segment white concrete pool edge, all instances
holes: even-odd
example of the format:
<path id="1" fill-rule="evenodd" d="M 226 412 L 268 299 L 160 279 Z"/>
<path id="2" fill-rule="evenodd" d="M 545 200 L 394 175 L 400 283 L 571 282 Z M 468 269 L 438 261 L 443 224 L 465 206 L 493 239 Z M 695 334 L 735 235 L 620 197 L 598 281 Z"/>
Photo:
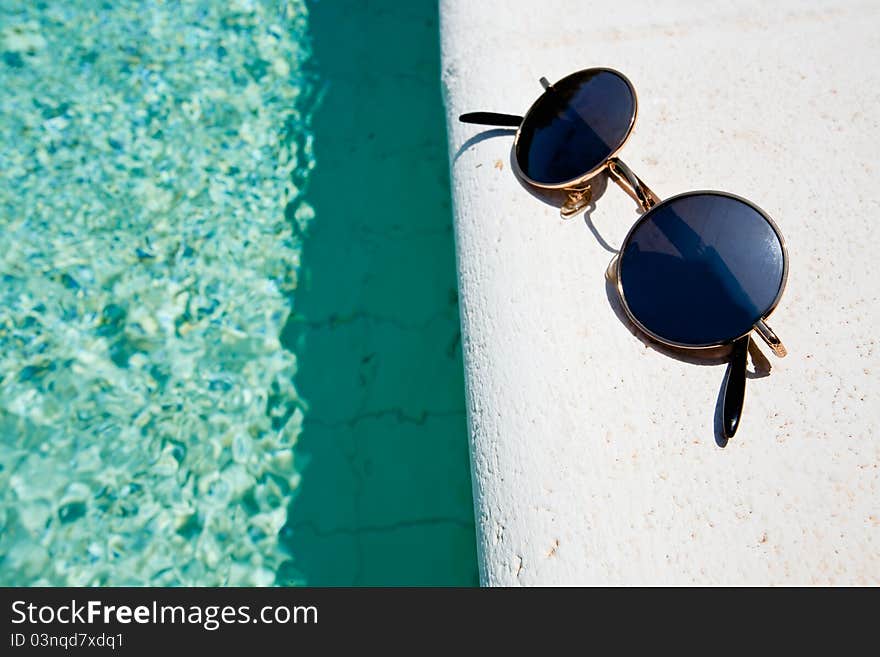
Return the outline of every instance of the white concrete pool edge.
<path id="1" fill-rule="evenodd" d="M 880 56 L 871 28 L 880 18 L 880 9 L 851 2 L 786 2 L 771 8 L 754 1 L 709 16 L 698 2 L 665 3 L 661 11 L 646 11 L 646 5 L 597 6 L 553 0 L 549 3 L 443 0 L 441 4 L 443 83 L 447 106 L 464 355 L 481 581 L 485 585 L 750 583 L 877 583 L 880 579 L 878 484 L 878 353 L 875 336 L 880 273 L 867 238 L 879 205 L 872 195 L 880 127 L 875 119 L 880 73 L 868 64 Z M 774 216 L 789 244 L 791 273 L 786 294 L 771 320 L 791 353 L 784 361 L 770 355 L 771 375 L 749 380 L 741 430 L 725 449 L 715 445 L 715 410 L 725 366 L 692 364 L 646 347 L 618 317 L 603 273 L 636 215 L 634 203 L 612 184 L 602 192 L 588 217 L 564 222 L 555 209 L 524 190 L 510 169 L 512 135 L 457 123 L 459 112 L 482 110 L 522 114 L 540 92 L 539 76 L 553 80 L 581 67 L 617 67 L 630 77 L 639 93 L 639 120 L 622 156 L 662 198 L 692 189 L 720 189 L 747 196 Z M 824 180 L 817 171 L 843 172 Z"/>

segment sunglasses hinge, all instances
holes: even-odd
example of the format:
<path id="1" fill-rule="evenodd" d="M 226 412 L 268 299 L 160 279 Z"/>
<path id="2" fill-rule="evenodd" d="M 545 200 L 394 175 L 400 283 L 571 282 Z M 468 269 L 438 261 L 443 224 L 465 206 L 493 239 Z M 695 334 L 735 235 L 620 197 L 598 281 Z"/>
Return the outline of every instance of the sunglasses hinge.
<path id="1" fill-rule="evenodd" d="M 785 357 L 787 354 L 787 350 L 779 338 L 762 318 L 754 325 L 754 329 L 774 353 L 778 357 Z"/>

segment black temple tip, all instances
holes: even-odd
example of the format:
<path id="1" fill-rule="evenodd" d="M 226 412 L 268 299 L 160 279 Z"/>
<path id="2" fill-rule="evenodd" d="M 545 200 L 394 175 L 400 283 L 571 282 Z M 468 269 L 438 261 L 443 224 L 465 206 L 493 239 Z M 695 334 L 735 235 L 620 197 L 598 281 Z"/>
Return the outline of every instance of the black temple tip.
<path id="1" fill-rule="evenodd" d="M 459 115 L 459 121 L 465 123 L 510 127 L 518 127 L 522 122 L 522 117 L 520 116 L 496 113 L 488 112 L 473 112 Z"/>
<path id="2" fill-rule="evenodd" d="M 737 341 L 734 345 L 726 376 L 722 413 L 722 428 L 725 439 L 729 440 L 735 435 L 739 425 L 743 410 L 746 382 L 746 376 L 747 358 L 750 336 L 745 336 Z"/>

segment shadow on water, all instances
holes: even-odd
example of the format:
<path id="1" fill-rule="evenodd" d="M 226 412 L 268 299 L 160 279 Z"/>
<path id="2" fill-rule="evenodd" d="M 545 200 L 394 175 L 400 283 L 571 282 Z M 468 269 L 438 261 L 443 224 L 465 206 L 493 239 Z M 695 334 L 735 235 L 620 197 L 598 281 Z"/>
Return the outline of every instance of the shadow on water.
<path id="1" fill-rule="evenodd" d="M 320 585 L 477 584 L 476 554 L 466 427 L 444 114 L 441 100 L 437 9 L 434 2 L 383 2 L 315 2 L 309 5 L 315 63 L 327 91 L 314 119 L 316 166 L 307 196 L 317 212 L 305 241 L 301 278 L 293 313 L 281 339 L 298 356 L 297 390 L 308 405 L 296 457 L 303 476 L 282 537 L 292 557 L 278 572 L 278 582 Z"/>

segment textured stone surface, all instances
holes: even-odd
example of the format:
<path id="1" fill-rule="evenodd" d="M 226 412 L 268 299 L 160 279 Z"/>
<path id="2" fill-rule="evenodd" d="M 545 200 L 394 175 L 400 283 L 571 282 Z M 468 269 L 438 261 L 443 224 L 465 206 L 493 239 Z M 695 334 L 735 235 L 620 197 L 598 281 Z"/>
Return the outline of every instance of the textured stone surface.
<path id="1" fill-rule="evenodd" d="M 707 11 L 705 3 L 675 2 L 653 7 L 550 1 L 534 12 L 532 3 L 444 1 L 441 6 L 445 90 L 448 110 L 467 389 L 482 579 L 487 584 L 636 583 L 877 583 L 880 578 L 878 483 L 878 268 L 873 233 L 879 206 L 875 196 L 879 79 L 878 6 L 853 3 L 748 2 Z M 723 449 L 716 444 L 716 406 L 725 368 L 720 362 L 678 359 L 644 344 L 624 323 L 604 271 L 636 216 L 635 203 L 613 184 L 597 183 L 597 199 L 587 216 L 564 222 L 555 208 L 525 190 L 509 170 L 513 133 L 457 124 L 459 112 L 478 110 L 523 113 L 540 92 L 539 76 L 555 80 L 576 69 L 605 65 L 627 73 L 640 95 L 639 120 L 622 156 L 662 198 L 692 189 L 720 189 L 747 196 L 775 218 L 788 242 L 791 269 L 787 291 L 771 322 L 790 350 L 787 359 L 774 358 L 769 376 L 749 379 L 745 413 L 738 435 Z"/>

